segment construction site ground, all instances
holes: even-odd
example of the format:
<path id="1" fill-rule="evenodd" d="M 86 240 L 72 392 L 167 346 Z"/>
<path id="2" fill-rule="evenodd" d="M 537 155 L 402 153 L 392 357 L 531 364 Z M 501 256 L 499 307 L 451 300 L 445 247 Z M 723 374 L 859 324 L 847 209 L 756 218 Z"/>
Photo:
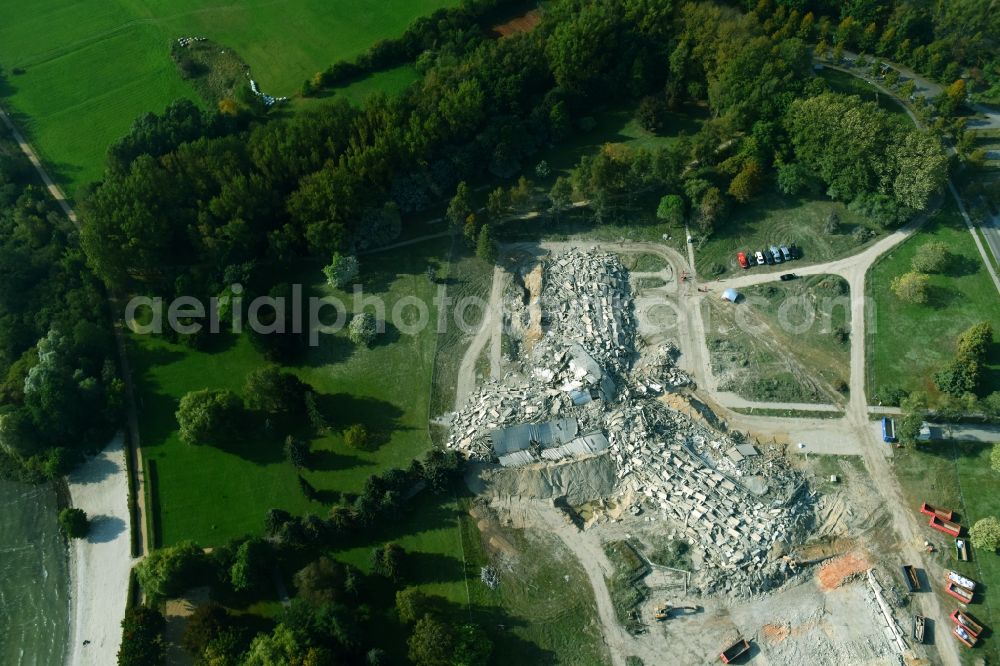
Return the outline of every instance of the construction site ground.
<path id="1" fill-rule="evenodd" d="M 811 276 L 804 279 L 753 286 L 741 291 L 742 300 L 737 306 L 721 299 L 704 298 L 702 310 L 716 391 L 731 391 L 741 398 L 755 402 L 843 404 L 847 385 L 846 371 L 849 363 L 849 302 L 846 282 L 836 276 Z"/>
<path id="2" fill-rule="evenodd" d="M 588 518 L 584 530 L 546 498 L 554 489 L 534 478 L 532 469 L 506 470 L 469 477 L 469 485 L 488 505 L 478 510 L 499 524 L 542 531 L 555 536 L 578 561 L 591 586 L 604 640 L 611 653 L 611 663 L 623 663 L 626 656 L 638 656 L 645 663 L 701 664 L 716 660 L 719 651 L 740 636 L 750 639 L 754 646 L 753 664 L 898 664 L 901 656 L 890 645 L 865 574 L 872 567 L 894 604 L 910 605 L 902 590 L 890 537 L 882 527 L 888 516 L 867 474 L 857 457 L 798 457 L 795 464 L 812 480 L 821 495 L 817 510 L 820 520 L 812 541 L 788 553 L 791 560 L 801 562 L 785 584 L 773 592 L 743 601 L 688 592 L 684 573 L 652 565 L 640 583 L 649 589 L 645 601 L 634 610 L 644 628 L 635 636 L 619 623 L 607 582 L 617 567 L 604 548 L 609 543 L 628 541 L 646 554 L 645 544 L 670 530 L 670 525 L 654 517 L 624 515 L 611 503 L 586 503 L 576 515 Z M 575 469 L 580 484 L 600 488 L 603 480 L 593 477 L 594 465 L 582 464 Z M 693 608 L 678 610 L 662 623 L 654 620 L 655 609 L 665 603 Z M 494 550 L 500 562 L 508 561 L 502 541 Z M 488 526 L 483 539 L 496 542 Z M 899 620 L 908 627 L 909 617 L 901 611 Z"/>
<path id="3" fill-rule="evenodd" d="M 807 477 L 817 523 L 805 543 L 788 545 L 789 580 L 775 589 L 747 597 L 678 592 L 674 579 L 668 589 L 652 589 L 637 613 L 647 630 L 634 636 L 618 621 L 606 581 L 614 570 L 603 546 L 610 541 L 635 538 L 643 531 L 673 530 L 668 520 L 650 512 L 632 515 L 622 501 L 577 497 L 576 508 L 557 508 L 552 501 L 576 491 L 584 496 L 615 482 L 592 463 L 580 471 L 560 470 L 558 479 L 545 463 L 502 472 L 490 482 L 472 484 L 503 523 L 550 532 L 578 560 L 591 586 L 603 640 L 615 665 L 634 655 L 647 663 L 707 663 L 740 634 L 753 641 L 753 663 L 879 664 L 884 663 L 960 663 L 959 650 L 947 634 L 949 605 L 939 594 L 904 595 L 898 566 L 907 562 L 926 572 L 928 580 L 940 579 L 942 565 L 924 553 L 924 529 L 904 500 L 891 466 L 893 449 L 881 442 L 876 424 L 872 422 L 864 390 L 864 280 L 870 263 L 918 229 L 920 219 L 853 256 L 826 264 L 796 267 L 800 275 L 840 275 L 848 285 L 850 340 L 847 400 L 833 406 L 804 405 L 815 410 L 839 409 L 843 418 L 786 418 L 741 414 L 734 408 L 793 409 L 803 404 L 755 402 L 728 395 L 712 381 L 702 310 L 705 299 L 718 300 L 724 287 L 744 288 L 777 280 L 777 274 L 747 274 L 725 281 L 699 283 L 686 257 L 668 247 L 647 243 L 555 242 L 504 247 L 505 267 L 495 273 L 488 312 L 463 361 L 457 407 L 476 388 L 475 366 L 484 355 L 489 359 L 491 378 L 505 378 L 508 362 L 499 351 L 505 333 L 505 293 L 532 303 L 542 291 L 525 280 L 512 284 L 511 275 L 528 275 L 530 262 L 572 248 L 610 250 L 640 268 L 628 278 L 642 287 L 633 290 L 638 365 L 669 340 L 680 348 L 679 366 L 690 374 L 695 384 L 684 391 L 668 392 L 661 401 L 670 408 L 721 432 L 742 432 L 760 446 L 780 447 L 792 468 Z M 528 353 L 531 342 L 545 336 L 542 318 L 532 316 L 517 334 L 513 355 Z M 659 623 L 651 619 L 656 605 L 666 601 L 676 605 L 695 604 L 702 608 Z M 932 637 L 928 645 L 916 645 L 909 636 L 912 614 L 925 614 Z M 883 604 L 895 616 L 892 630 L 883 619 Z M 881 589 L 882 603 L 876 601 L 872 584 Z M 499 353 L 483 354 L 495 345 Z M 644 255 L 660 256 L 662 264 Z M 652 575 L 653 587 L 663 581 Z"/>

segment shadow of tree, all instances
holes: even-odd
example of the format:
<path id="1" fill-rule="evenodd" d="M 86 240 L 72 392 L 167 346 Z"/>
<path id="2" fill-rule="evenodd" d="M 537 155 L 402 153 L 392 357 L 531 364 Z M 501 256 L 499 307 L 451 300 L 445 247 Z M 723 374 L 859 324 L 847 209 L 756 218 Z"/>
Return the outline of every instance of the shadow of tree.
<path id="1" fill-rule="evenodd" d="M 398 421 L 403 415 L 403 411 L 392 403 L 379 399 L 366 396 L 359 396 L 345 393 L 317 394 L 317 405 L 331 427 L 337 431 L 357 423 L 365 425 L 371 433 L 398 430 Z"/>
<path id="2" fill-rule="evenodd" d="M 328 449 L 313 450 L 309 456 L 307 469 L 315 471 L 330 471 L 341 470 L 364 465 L 372 466 L 372 463 L 356 456 L 342 453 Z"/>
<path id="3" fill-rule="evenodd" d="M 974 274 L 979 271 L 982 265 L 980 259 L 964 255 L 958 255 L 950 254 L 947 267 L 943 274 L 952 277 L 960 277 Z"/>
<path id="4" fill-rule="evenodd" d="M 91 543 L 105 543 L 113 541 L 126 530 L 126 523 L 120 518 L 114 516 L 98 515 L 90 518 L 90 528 L 85 539 Z"/>
<path id="5" fill-rule="evenodd" d="M 70 476 L 69 481 L 74 484 L 85 485 L 99 483 L 116 474 L 121 470 L 121 465 L 116 461 L 103 457 L 98 457 L 88 460 L 74 471 Z"/>

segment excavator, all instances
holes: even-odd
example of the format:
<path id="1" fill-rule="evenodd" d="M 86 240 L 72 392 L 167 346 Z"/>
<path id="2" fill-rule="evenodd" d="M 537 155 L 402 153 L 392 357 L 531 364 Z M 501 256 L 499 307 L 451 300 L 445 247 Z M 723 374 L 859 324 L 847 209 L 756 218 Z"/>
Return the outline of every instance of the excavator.
<path id="1" fill-rule="evenodd" d="M 683 615 L 700 612 L 703 609 L 699 606 L 693 605 L 672 605 L 668 602 L 664 602 L 662 605 L 658 606 L 654 609 L 654 617 L 659 623 L 670 618 L 672 613 L 676 611 L 683 611 Z"/>

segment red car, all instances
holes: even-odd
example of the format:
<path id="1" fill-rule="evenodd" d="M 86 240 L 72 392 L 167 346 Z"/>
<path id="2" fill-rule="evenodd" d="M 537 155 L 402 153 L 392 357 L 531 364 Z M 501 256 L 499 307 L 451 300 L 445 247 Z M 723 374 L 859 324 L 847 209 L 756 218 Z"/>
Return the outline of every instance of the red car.
<path id="1" fill-rule="evenodd" d="M 739 263 L 741 267 L 745 269 L 749 268 L 749 264 L 746 256 L 744 252 L 737 252 L 737 258 Z"/>

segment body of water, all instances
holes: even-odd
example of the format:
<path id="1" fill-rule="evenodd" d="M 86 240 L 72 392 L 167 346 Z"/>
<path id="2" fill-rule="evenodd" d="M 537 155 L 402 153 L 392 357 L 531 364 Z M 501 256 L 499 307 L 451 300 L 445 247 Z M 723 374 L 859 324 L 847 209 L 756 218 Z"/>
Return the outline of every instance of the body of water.
<path id="1" fill-rule="evenodd" d="M 0 666 L 63 666 L 69 638 L 69 566 L 67 550 L 58 529 L 55 491 L 48 485 L 28 485 L 0 479 Z"/>

